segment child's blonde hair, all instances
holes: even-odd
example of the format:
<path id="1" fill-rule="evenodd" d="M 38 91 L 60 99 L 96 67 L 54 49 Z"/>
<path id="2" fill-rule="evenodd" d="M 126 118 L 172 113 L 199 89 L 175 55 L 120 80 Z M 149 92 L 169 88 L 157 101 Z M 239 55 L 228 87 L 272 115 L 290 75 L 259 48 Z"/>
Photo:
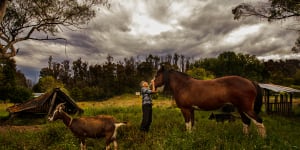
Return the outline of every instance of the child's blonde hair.
<path id="1" fill-rule="evenodd" d="M 144 81 L 141 81 L 140 84 L 141 87 L 144 87 L 148 86 L 148 82 Z"/>

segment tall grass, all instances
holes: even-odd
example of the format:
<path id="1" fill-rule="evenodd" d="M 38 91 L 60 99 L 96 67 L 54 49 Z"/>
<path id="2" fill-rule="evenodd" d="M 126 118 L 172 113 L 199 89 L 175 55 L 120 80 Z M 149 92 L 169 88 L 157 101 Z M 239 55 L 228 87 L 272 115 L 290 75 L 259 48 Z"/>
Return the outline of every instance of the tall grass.
<path id="1" fill-rule="evenodd" d="M 79 103 L 80 106 L 84 104 L 85 116 L 91 116 L 101 114 L 106 114 L 115 116 L 120 121 L 128 121 L 128 125 L 120 127 L 117 138 L 118 138 L 119 149 L 124 150 L 176 150 L 207 149 L 226 150 L 243 149 L 248 150 L 265 149 L 269 150 L 294 149 L 300 149 L 300 118 L 288 118 L 277 116 L 270 116 L 262 115 L 267 132 L 267 136 L 264 140 L 257 134 L 256 129 L 252 123 L 250 133 L 247 137 L 242 132 L 242 124 L 239 119 L 234 122 L 217 123 L 212 120 L 207 120 L 211 112 L 195 111 L 195 127 L 192 133 L 185 132 L 184 120 L 179 109 L 175 107 L 169 100 L 159 100 L 155 102 L 153 110 L 153 120 L 149 133 L 139 131 L 141 119 L 141 110 L 139 98 L 132 96 L 122 100 L 122 97 L 101 103 L 92 102 L 88 103 Z M 60 120 L 52 123 L 47 123 L 43 125 L 41 130 L 25 131 L 22 132 L 13 130 L 9 130 L 0 134 L 0 149 L 10 150 L 21 149 L 29 149 L 33 150 L 46 149 L 70 150 L 79 149 L 79 142 L 65 126 Z M 87 148 L 91 150 L 98 149 L 105 149 L 105 143 L 104 139 L 87 139 Z M 129 106 L 123 106 L 131 102 Z M 164 106 L 159 104 L 165 104 Z"/>

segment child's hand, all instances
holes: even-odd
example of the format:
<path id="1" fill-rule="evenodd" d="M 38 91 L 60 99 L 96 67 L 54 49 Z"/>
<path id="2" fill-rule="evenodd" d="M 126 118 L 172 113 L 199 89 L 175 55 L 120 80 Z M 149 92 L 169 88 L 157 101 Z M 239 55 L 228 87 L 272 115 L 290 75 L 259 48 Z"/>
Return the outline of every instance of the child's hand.
<path id="1" fill-rule="evenodd" d="M 156 92 L 154 80 L 153 79 L 151 80 L 152 90 L 154 92 Z"/>
<path id="2" fill-rule="evenodd" d="M 151 83 L 154 84 L 154 80 L 152 78 Z"/>

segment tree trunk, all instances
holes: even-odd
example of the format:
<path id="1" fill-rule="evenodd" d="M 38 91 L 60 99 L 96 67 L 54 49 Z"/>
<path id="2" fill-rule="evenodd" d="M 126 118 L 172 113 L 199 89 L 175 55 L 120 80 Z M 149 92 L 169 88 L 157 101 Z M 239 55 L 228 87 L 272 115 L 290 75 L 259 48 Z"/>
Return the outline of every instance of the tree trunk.
<path id="1" fill-rule="evenodd" d="M 0 23 L 1 23 L 5 14 L 8 1 L 9 0 L 1 0 L 0 3 Z"/>

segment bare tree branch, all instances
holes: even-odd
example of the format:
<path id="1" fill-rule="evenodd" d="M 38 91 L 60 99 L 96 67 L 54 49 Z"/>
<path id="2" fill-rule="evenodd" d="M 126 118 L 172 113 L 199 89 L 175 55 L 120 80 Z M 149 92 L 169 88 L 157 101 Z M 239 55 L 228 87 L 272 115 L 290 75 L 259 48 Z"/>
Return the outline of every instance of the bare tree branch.
<path id="1" fill-rule="evenodd" d="M 259 3 L 259 5 L 252 5 L 244 3 L 240 4 L 233 9 L 232 10 L 233 16 L 234 14 L 234 19 L 239 19 L 242 17 L 257 16 L 255 17 L 265 18 L 269 21 L 277 20 L 281 20 L 289 18 L 299 18 L 300 16 L 300 1 L 298 0 L 271 0 L 267 3 Z M 292 48 L 292 52 L 300 52 L 300 35 L 299 37 L 295 43 L 294 47 Z M 292 25 L 287 28 L 290 30 L 300 31 L 300 24 L 298 20 L 298 23 Z"/>
<path id="2" fill-rule="evenodd" d="M 42 41 L 53 40 L 63 40 L 67 41 L 67 39 L 56 37 L 56 33 L 60 32 L 62 28 L 71 30 L 74 29 L 81 29 L 83 25 L 87 24 L 91 19 L 95 17 L 96 13 L 94 9 L 96 5 L 102 5 L 100 6 L 110 7 L 108 0 L 85 0 L 81 1 L 67 0 L 62 1 L 58 0 L 37 1 L 25 0 L 14 0 L 9 2 L 7 6 L 6 13 L 0 26 L 0 48 L 1 56 L 8 56 L 12 57 L 16 54 L 16 50 L 13 45 L 21 41 L 32 40 Z M 44 34 L 46 38 L 42 38 L 36 37 L 34 33 L 39 33 L 39 37 Z M 1 0 L 0 5 L 2 1 L 4 0 Z"/>

